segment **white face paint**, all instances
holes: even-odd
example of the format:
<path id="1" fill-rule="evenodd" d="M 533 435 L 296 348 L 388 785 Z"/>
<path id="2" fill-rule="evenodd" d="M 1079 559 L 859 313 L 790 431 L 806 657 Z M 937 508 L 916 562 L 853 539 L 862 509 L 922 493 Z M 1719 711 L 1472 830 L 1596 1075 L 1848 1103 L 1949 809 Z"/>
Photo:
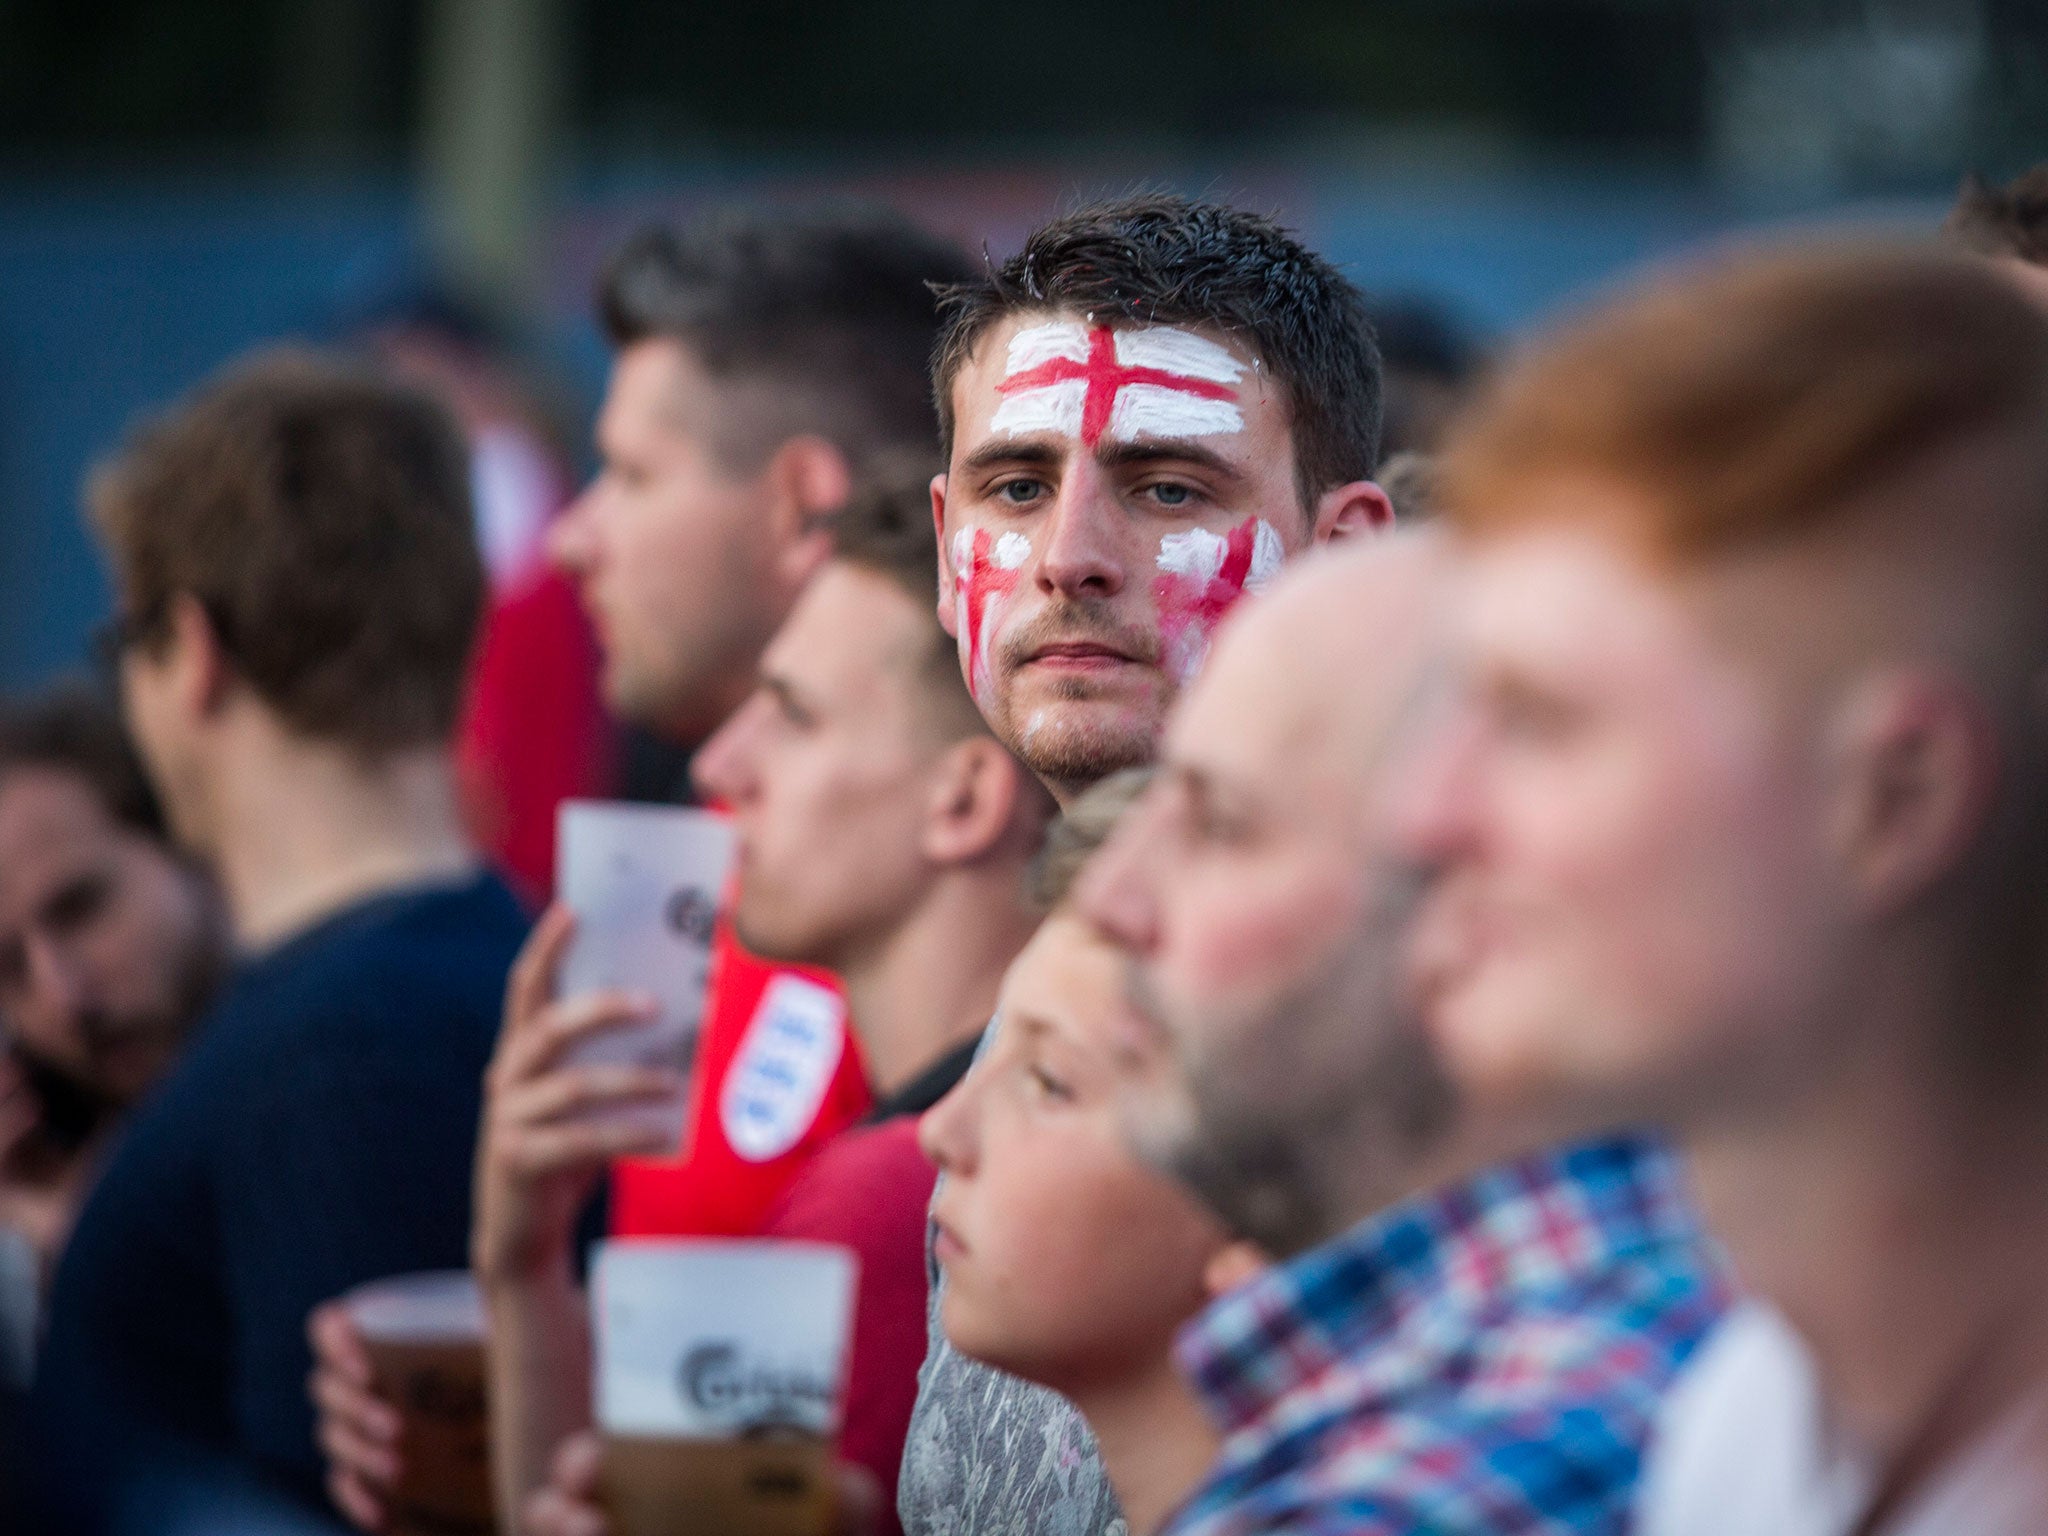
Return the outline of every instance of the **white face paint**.
<path id="1" fill-rule="evenodd" d="M 1258 591 L 1276 576 L 1286 556 L 1278 531 L 1262 519 L 1249 519 L 1223 536 L 1198 527 L 1162 537 L 1156 562 L 1160 574 L 1153 583 L 1166 664 L 1183 684 L 1191 681 L 1205 662 L 1214 628 L 1245 593 Z"/>
<path id="2" fill-rule="evenodd" d="M 1105 434 L 1113 440 L 1200 437 L 1241 431 L 1244 425 L 1235 390 L 1247 367 L 1222 346 L 1191 332 L 1165 326 L 1115 330 L 1062 321 L 1022 329 L 1010 340 L 992 431 L 1017 435 L 1046 432 L 1078 438 L 1091 449 Z"/>
<path id="3" fill-rule="evenodd" d="M 986 529 L 961 528 L 955 532 L 950 548 L 955 577 L 955 631 L 971 693 L 980 700 L 992 682 L 990 644 L 999 629 L 1011 595 L 1020 579 L 1017 573 L 1031 555 L 1031 544 L 1025 535 L 1011 530 L 992 540 Z"/>

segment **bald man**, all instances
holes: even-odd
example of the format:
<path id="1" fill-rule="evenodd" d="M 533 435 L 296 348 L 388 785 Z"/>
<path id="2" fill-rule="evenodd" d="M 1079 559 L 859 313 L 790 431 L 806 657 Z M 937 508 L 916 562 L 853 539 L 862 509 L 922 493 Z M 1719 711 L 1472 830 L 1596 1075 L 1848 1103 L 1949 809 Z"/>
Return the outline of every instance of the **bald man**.
<path id="1" fill-rule="evenodd" d="M 1083 878 L 1082 909 L 1126 954 L 1139 1020 L 1123 1044 L 1126 1115 L 1133 1145 L 1283 1262 L 1217 1303 L 1182 1335 L 1180 1358 L 1226 1437 L 1222 1460 L 1166 1529 L 1178 1536 L 1252 1532 L 1611 1531 L 1622 1528 L 1659 1398 L 1716 1316 L 1720 1288 L 1666 1154 L 1624 1136 L 1514 1158 L 1528 1130 L 1454 1097 L 1402 992 L 1402 958 L 1418 882 L 1391 849 L 1385 808 L 1426 703 L 1444 590 L 1444 551 L 1425 533 L 1309 562 L 1225 627 L 1212 661 L 1169 723 L 1160 775 Z"/>
<path id="2" fill-rule="evenodd" d="M 1406 852 L 1446 870 L 1420 926 L 1433 956 L 1431 1031 L 1458 1081 L 1491 1100 L 1539 1105 L 1584 1127 L 1658 1122 L 1682 1138 L 1710 1223 L 1772 1313 L 1752 1312 L 1709 1352 L 1675 1412 L 1647 1531 L 2038 1533 L 2048 1519 L 2048 795 L 2048 318 L 1990 264 L 1929 250 L 1832 248 L 1752 253 L 1633 292 L 1524 353 L 1446 451 L 1438 492 L 1470 562 L 1458 639 L 1466 683 L 1400 816 Z"/>

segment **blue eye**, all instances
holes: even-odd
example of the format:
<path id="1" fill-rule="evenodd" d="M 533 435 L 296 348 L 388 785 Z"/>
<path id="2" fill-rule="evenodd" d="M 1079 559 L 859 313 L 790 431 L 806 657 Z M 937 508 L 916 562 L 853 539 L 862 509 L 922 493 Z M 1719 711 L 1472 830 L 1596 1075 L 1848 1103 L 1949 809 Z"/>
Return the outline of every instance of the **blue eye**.
<path id="1" fill-rule="evenodd" d="M 1004 482 L 997 488 L 998 497 L 1015 504 L 1024 504 L 1036 499 L 1045 489 L 1043 482 L 1027 479 L 1016 479 Z"/>
<path id="2" fill-rule="evenodd" d="M 1193 499 L 1193 493 L 1188 486 L 1172 483 L 1162 483 L 1151 488 L 1152 493 L 1160 505 L 1170 507 L 1182 507 Z"/>

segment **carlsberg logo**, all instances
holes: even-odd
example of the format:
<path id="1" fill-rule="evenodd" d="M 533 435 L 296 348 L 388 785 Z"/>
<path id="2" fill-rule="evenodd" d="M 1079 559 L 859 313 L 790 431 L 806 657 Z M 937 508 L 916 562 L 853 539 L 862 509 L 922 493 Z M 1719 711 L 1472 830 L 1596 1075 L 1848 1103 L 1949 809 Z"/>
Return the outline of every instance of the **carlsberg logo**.
<path id="1" fill-rule="evenodd" d="M 746 1358 L 735 1341 L 713 1341 L 697 1345 L 686 1353 L 679 1367 L 679 1387 L 685 1400 L 711 1419 L 739 1428 L 785 1426 L 823 1433 L 830 1422 L 833 1402 L 832 1384 L 826 1379 L 798 1368 L 785 1368 L 768 1361 Z"/>

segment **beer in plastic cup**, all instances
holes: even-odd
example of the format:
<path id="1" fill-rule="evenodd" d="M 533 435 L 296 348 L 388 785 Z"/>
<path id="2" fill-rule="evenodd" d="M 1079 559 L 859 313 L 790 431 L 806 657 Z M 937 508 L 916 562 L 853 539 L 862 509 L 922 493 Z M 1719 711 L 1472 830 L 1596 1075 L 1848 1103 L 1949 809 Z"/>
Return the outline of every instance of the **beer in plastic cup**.
<path id="1" fill-rule="evenodd" d="M 659 1066 L 685 1073 L 691 1065 L 706 1008 L 717 908 L 731 865 L 735 838 L 726 820 L 711 812 L 681 807 L 598 801 L 566 801 L 558 812 L 558 885 L 560 898 L 576 915 L 576 930 L 564 961 L 558 989 L 564 998 L 611 987 L 644 992 L 657 999 L 658 1013 L 652 1021 L 621 1026 L 578 1041 L 564 1056 L 569 1063 Z M 680 1144 L 688 1096 L 680 1090 L 671 1100 L 632 1113 L 646 1115 L 673 1147 Z"/>
<path id="2" fill-rule="evenodd" d="M 592 1283 L 597 1419 L 604 1443 L 601 1489 L 614 1536 L 692 1536 L 713 1531 L 738 1536 L 829 1536 L 833 1518 L 833 1446 L 840 1425 L 858 1265 L 851 1250 L 820 1244 L 758 1240 L 611 1241 L 600 1250 Z"/>
<path id="3" fill-rule="evenodd" d="M 366 1283 L 342 1298 L 371 1363 L 374 1390 L 400 1413 L 400 1480 L 388 1495 L 391 1536 L 494 1536 L 495 1526 L 489 1468 L 489 1435 L 486 1405 L 485 1318 L 476 1285 L 468 1271 L 442 1271 L 398 1276 Z"/>

